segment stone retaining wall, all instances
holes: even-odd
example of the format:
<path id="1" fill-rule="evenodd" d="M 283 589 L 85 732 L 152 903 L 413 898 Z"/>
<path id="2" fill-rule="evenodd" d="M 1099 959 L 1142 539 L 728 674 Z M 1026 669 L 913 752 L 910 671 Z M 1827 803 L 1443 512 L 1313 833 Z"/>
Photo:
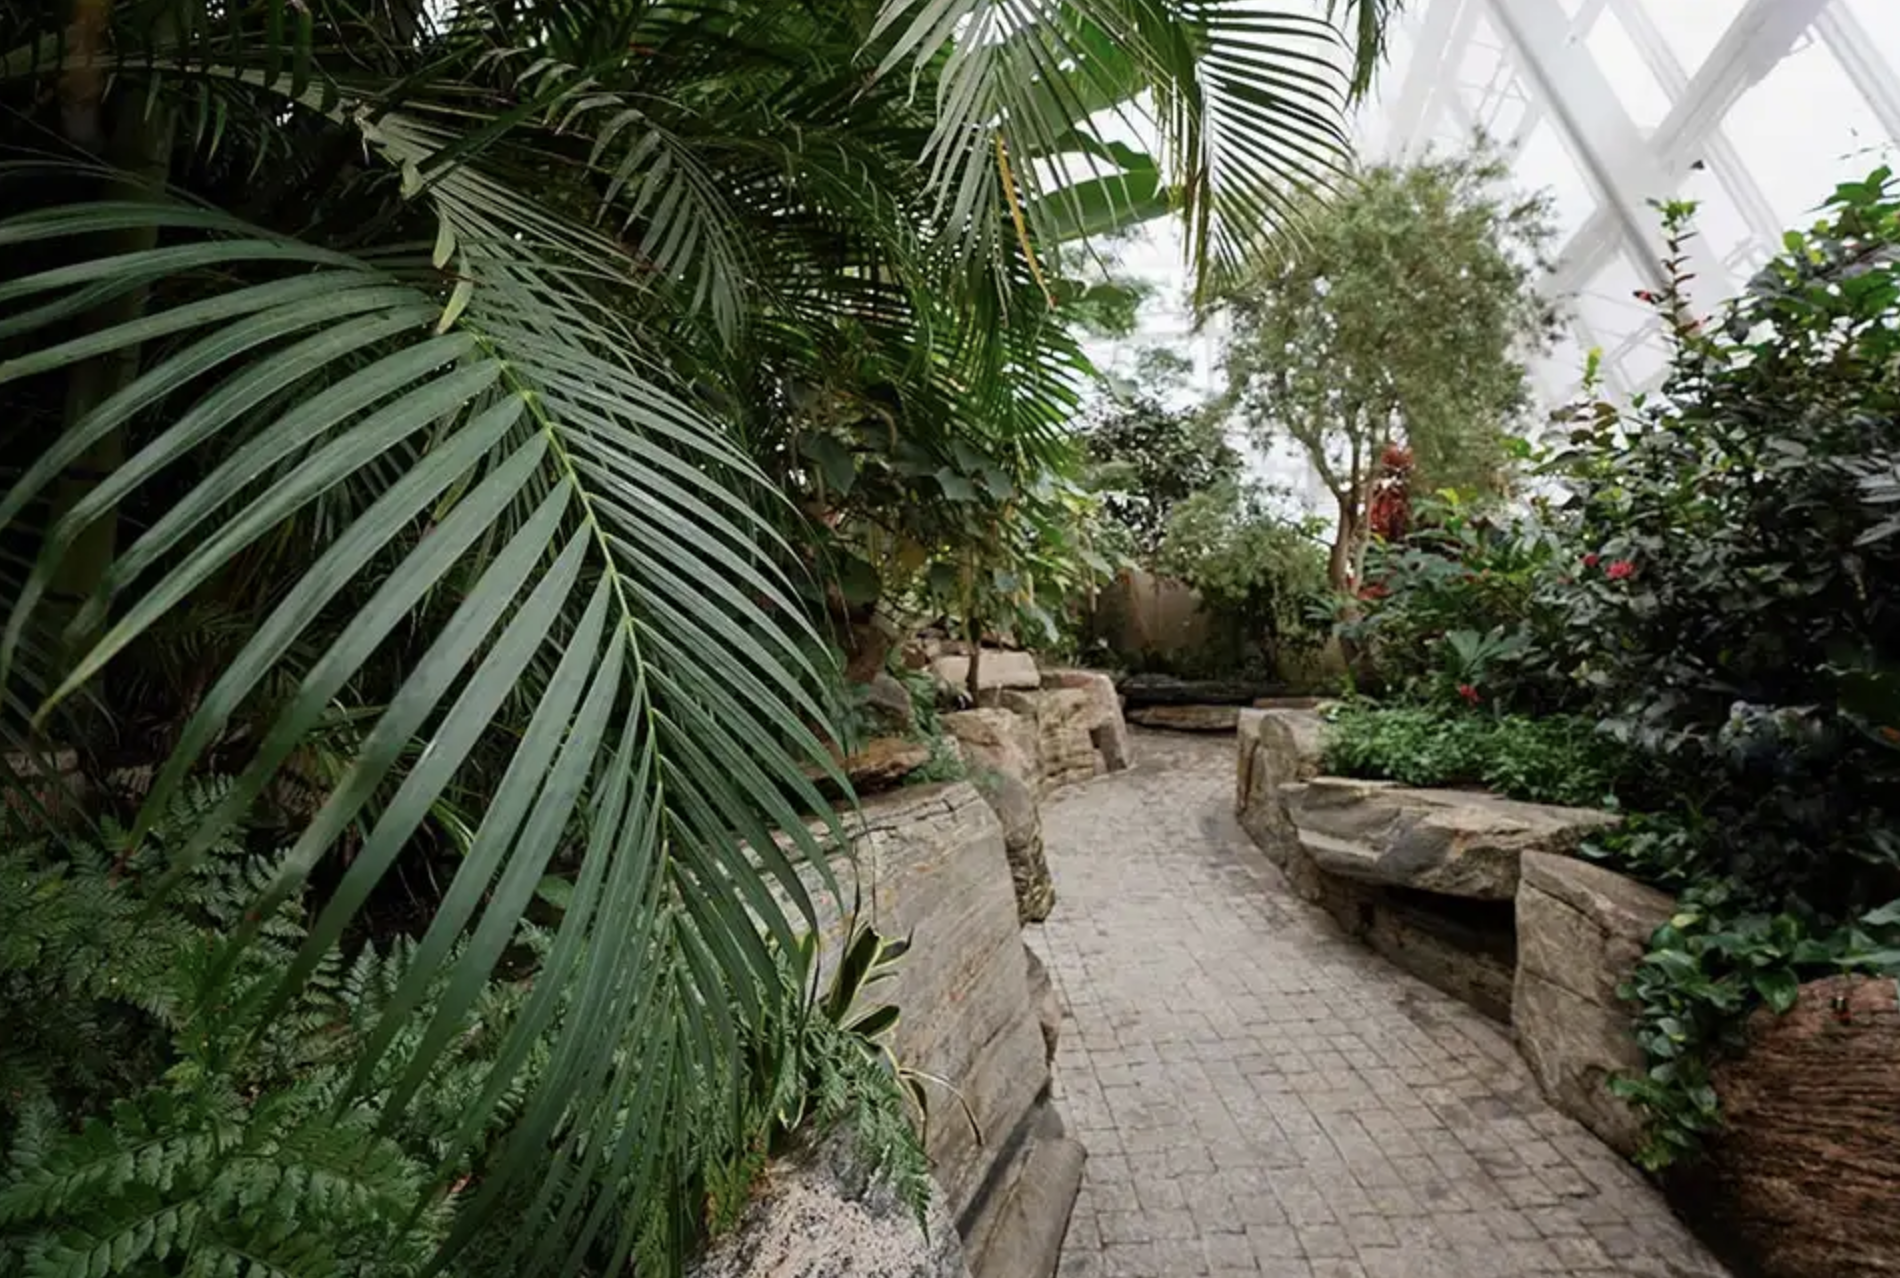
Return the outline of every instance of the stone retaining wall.
<path id="1" fill-rule="evenodd" d="M 1114 685 L 1107 675 L 1091 671 L 1059 669 L 1039 672 L 1035 688 L 985 686 L 978 708 L 943 714 L 943 728 L 954 738 L 979 787 L 1004 824 L 1006 848 L 1022 923 L 1044 920 L 1055 905 L 1054 886 L 1043 855 L 1038 800 L 1052 790 L 1132 766 L 1131 742 Z M 990 667 L 987 655 L 978 675 Z"/>
<path id="2" fill-rule="evenodd" d="M 1605 1085 L 1611 1073 L 1642 1068 L 1642 1056 L 1629 1031 L 1630 1012 L 1614 993 L 1674 904 L 1668 896 L 1571 855 L 1588 833 L 1616 819 L 1598 811 L 1519 803 L 1474 791 L 1432 790 L 1320 775 L 1322 721 L 1307 709 L 1242 711 L 1237 729 L 1236 810 L 1241 824 L 1302 898 L 1324 907 L 1345 930 L 1412 974 L 1512 1026 L 1520 1050 L 1549 1100 L 1627 1156 L 1641 1143 L 1639 1119 Z"/>
<path id="3" fill-rule="evenodd" d="M 899 1006 L 902 1015 L 891 1042 L 899 1061 L 952 1083 L 974 1116 L 975 1131 L 952 1095 L 933 1095 L 927 1145 L 943 1206 L 958 1229 L 973 1278 L 1047 1278 L 1052 1273 L 1081 1178 L 1084 1150 L 1069 1137 L 1050 1098 L 1047 991 L 1033 981 L 1029 953 L 1022 940 L 1002 825 L 974 784 L 959 782 L 894 791 L 865 801 L 851 835 L 864 906 L 883 934 L 912 937 L 913 947 L 891 986 L 880 987 L 879 998 Z M 834 963 L 852 888 L 850 863 L 839 862 L 845 901 L 817 892 L 825 961 Z"/>

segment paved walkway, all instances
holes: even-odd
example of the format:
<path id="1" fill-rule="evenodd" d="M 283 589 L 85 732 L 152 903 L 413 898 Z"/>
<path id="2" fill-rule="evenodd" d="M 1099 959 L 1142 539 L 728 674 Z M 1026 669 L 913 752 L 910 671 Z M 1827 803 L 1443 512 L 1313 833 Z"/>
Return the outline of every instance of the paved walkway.
<path id="1" fill-rule="evenodd" d="M 1044 809 L 1045 844 L 1061 898 L 1049 923 L 1029 930 L 1066 1000 L 1056 1084 L 1065 1114 L 1091 1154 L 1059 1271 L 1066 1278 L 1259 1274 L 1282 1278 L 1506 1278 L 1535 1273 L 1683 1278 L 1722 1274 L 1635 1171 L 1542 1101 L 1503 1029 L 1343 938 L 1322 913 L 1297 900 L 1232 819 L 1233 739 L 1140 735 L 1136 770 L 1059 793 Z"/>

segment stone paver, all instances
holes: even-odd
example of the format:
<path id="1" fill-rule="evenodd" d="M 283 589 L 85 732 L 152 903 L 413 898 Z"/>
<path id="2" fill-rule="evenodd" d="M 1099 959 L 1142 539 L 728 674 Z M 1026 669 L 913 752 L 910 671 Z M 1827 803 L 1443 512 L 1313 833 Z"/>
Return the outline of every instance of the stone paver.
<path id="1" fill-rule="evenodd" d="M 1634 1170 L 1542 1101 L 1503 1028 L 1386 964 L 1342 935 L 1323 914 L 1297 900 L 1232 819 L 1233 741 L 1140 734 L 1136 769 L 1059 793 L 1043 809 L 1044 837 L 1060 900 L 1048 924 L 1028 931 L 1057 981 L 1067 1011 L 1056 1064 L 1064 1114 L 1091 1154 L 1059 1270 L 1067 1278 L 1150 1278 L 1239 1274 L 1291 1278 L 1509 1278 L 1531 1274 L 1696 1278 L 1723 1273 Z"/>

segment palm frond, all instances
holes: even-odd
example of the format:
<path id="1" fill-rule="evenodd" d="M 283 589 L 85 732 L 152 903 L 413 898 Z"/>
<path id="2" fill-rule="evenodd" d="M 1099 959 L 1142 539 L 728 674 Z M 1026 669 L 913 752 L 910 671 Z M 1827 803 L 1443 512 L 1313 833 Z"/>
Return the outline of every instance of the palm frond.
<path id="1" fill-rule="evenodd" d="M 1359 36 L 1350 48 L 1329 18 L 1288 10 L 1262 9 L 1241 0 L 885 0 L 878 22 L 883 71 L 941 60 L 937 128 L 930 147 L 933 180 L 957 225 L 1002 205 L 1016 187 L 1043 241 L 1155 215 L 1159 188 L 1170 189 L 1189 226 L 1188 250 L 1202 294 L 1214 278 L 1235 268 L 1300 207 L 1299 197 L 1342 178 L 1351 153 L 1342 117 L 1356 87 L 1368 83 L 1388 5 L 1375 0 L 1351 4 Z M 1158 183 L 1149 164 L 1115 165 L 1103 141 L 1090 138 L 1089 113 L 1111 107 L 1140 116 L 1163 148 Z M 1078 162 L 1045 164 L 1046 178 L 1022 161 L 1004 169 L 997 160 L 1006 156 Z"/>
<path id="2" fill-rule="evenodd" d="M 409 1101 L 492 971 L 550 860 L 577 841 L 601 908 L 570 911 L 557 938 L 552 986 L 595 1008 L 630 964 L 686 948 L 699 958 L 606 1024 L 573 1015 L 518 1024 L 503 1057 L 518 1060 L 541 1033 L 570 1070 L 600 1057 L 601 1038 L 634 1043 L 688 1021 L 712 1036 L 695 1056 L 700 1076 L 648 1097 L 629 1125 L 664 1145 L 662 1116 L 719 1093 L 730 1029 L 706 1010 L 773 999 L 779 977 L 757 927 L 791 942 L 791 923 L 767 882 L 810 919 L 800 872 L 769 831 L 794 831 L 797 856 L 823 867 L 803 814 L 826 806 L 798 764 L 821 758 L 826 716 L 790 584 L 762 548 L 777 534 L 744 498 L 752 464 L 626 350 L 616 322 L 551 264 L 581 233 L 515 238 L 538 227 L 521 199 L 463 167 L 430 182 L 422 196 L 455 232 L 461 281 L 448 284 L 424 257 L 367 262 L 274 236 L 212 212 L 133 200 L 44 211 L 0 222 L 0 247 L 61 246 L 76 260 L 2 285 L 9 299 L 63 298 L 127 271 L 170 281 L 201 270 L 265 270 L 275 278 L 37 350 L 0 367 L 1 385 L 164 334 L 184 340 L 43 455 L 0 501 L 2 531 L 92 437 L 160 411 L 170 423 L 53 528 L 7 626 L 13 670 L 52 571 L 80 531 L 214 443 L 229 451 L 124 549 L 88 605 L 100 636 L 39 708 L 45 715 L 259 538 L 403 443 L 422 451 L 313 562 L 206 693 L 150 791 L 132 841 L 155 819 L 262 679 L 316 631 L 336 636 L 305 671 L 240 777 L 168 867 L 180 876 L 247 810 L 344 689 L 453 568 L 479 568 L 453 616 L 396 689 L 339 783 L 286 859 L 253 917 L 299 888 L 371 798 L 393 788 L 278 995 L 287 1000 L 313 971 L 494 723 L 497 706 L 550 644 L 560 653 L 406 979 L 384 1009 L 357 1072 L 366 1081 L 431 982 L 446 974 L 447 990 L 402 1072 L 385 1124 Z M 541 1167 L 550 1143 L 604 1101 L 598 1092 L 544 1097 L 491 1177 L 495 1194 Z M 180 240 L 133 256 L 86 257 L 85 232 L 161 226 Z M 376 137 L 396 166 L 428 149 L 387 117 Z M 278 394 L 289 406 L 233 448 L 223 439 Z M 374 564 L 379 572 L 362 603 L 334 611 Z M 427 529 L 391 567 L 378 558 L 419 525 Z M 370 361 L 341 379 L 320 375 L 351 354 Z M 406 743 L 420 733 L 430 748 L 402 774 Z M 470 1140 L 488 1115 L 468 1115 Z M 498 1073 L 487 1105 L 510 1083 Z"/>

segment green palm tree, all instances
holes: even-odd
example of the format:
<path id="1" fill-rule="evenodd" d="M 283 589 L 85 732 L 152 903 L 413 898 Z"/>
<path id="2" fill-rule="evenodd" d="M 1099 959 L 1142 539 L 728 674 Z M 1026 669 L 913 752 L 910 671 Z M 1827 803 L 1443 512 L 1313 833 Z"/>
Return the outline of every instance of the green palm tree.
<path id="1" fill-rule="evenodd" d="M 464 0 L 73 0 L 1 7 L 5 219 L 0 221 L 0 378 L 8 433 L 0 450 L 0 671 L 13 812 L 43 805 L 49 755 L 67 747 L 135 804 L 119 856 L 152 857 L 145 837 L 196 773 L 229 770 L 236 779 L 158 868 L 179 879 L 291 777 L 306 790 L 289 853 L 228 941 L 230 964 L 280 903 L 315 885 L 320 907 L 273 1000 L 286 1007 L 424 846 L 453 851 L 413 956 L 352 1067 L 390 1122 L 412 1105 L 503 959 L 544 876 L 565 873 L 574 887 L 528 999 L 455 1138 L 494 1147 L 448 1245 L 452 1252 L 499 1212 L 523 1212 L 541 1264 L 620 1244 L 692 1157 L 688 1130 L 741 1090 L 744 1027 L 787 996 L 778 968 L 828 871 L 810 765 L 834 734 L 832 689 L 800 516 L 760 464 L 785 449 L 816 390 L 900 406 L 903 429 L 939 449 L 965 439 L 1031 459 L 1050 456 L 1081 359 L 1046 298 L 1066 245 L 1172 209 L 1189 222 L 1191 262 L 1206 280 L 1244 260 L 1301 189 L 1330 182 L 1346 163 L 1342 112 L 1376 60 L 1387 0 L 1349 3 L 1343 26 L 1220 0 Z M 512 1078 L 535 1055 L 534 1090 L 492 1139 Z M 1119 116 L 1160 141 L 1154 156 L 1114 138 Z"/>

